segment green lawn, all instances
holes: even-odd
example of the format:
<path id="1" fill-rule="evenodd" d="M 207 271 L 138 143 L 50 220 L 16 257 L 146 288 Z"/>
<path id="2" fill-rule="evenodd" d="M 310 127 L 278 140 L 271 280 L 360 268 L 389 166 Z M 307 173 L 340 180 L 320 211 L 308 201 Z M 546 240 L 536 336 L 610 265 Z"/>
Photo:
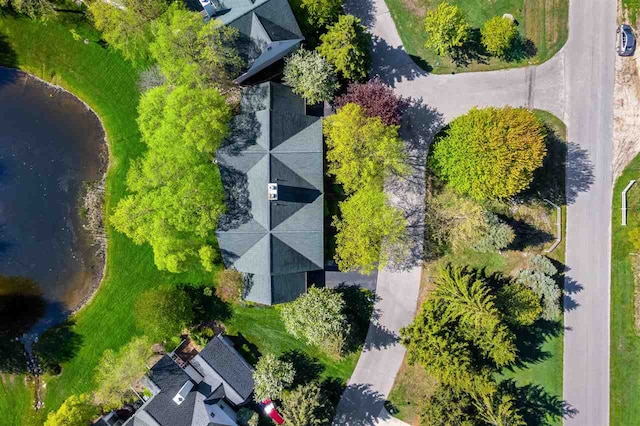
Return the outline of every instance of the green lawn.
<path id="1" fill-rule="evenodd" d="M 19 68 L 68 89 L 90 105 L 97 113 L 105 125 L 110 147 L 110 167 L 108 175 L 106 196 L 107 212 L 112 212 L 117 202 L 125 193 L 125 177 L 130 161 L 144 151 L 135 121 L 139 95 L 135 84 L 139 71 L 117 54 L 98 44 L 99 37 L 92 28 L 83 23 L 76 13 L 59 21 L 50 21 L 45 24 L 26 19 L 5 15 L 0 16 L 0 64 Z M 160 273 L 154 265 L 151 249 L 147 246 L 137 246 L 124 236 L 109 227 L 106 277 L 93 301 L 76 316 L 74 331 L 82 338 L 82 346 L 74 358 L 63 366 L 63 373 L 58 377 L 45 377 L 46 385 L 45 408 L 49 410 L 55 409 L 71 394 L 91 391 L 94 386 L 92 379 L 94 368 L 105 349 L 121 347 L 137 333 L 133 321 L 132 308 L 135 300 L 142 291 L 166 283 L 200 283 L 212 281 L 212 275 L 196 271 L 185 274 Z M 317 358 L 323 366 L 325 376 L 335 377 L 344 382 L 355 366 L 357 354 L 338 362 L 316 354 L 317 350 L 303 345 L 285 334 L 275 308 L 243 308 L 235 311 L 228 324 L 233 333 L 241 333 L 261 352 L 269 351 L 282 352 L 291 349 L 300 349 Z M 34 420 L 31 411 L 33 392 L 24 385 L 23 377 L 14 377 L 12 383 L 0 381 L 0 425 L 10 426 L 42 423 L 42 418 Z M 70 32 L 73 27 L 82 37 L 91 40 L 88 44 L 74 40 Z"/>
<path id="2" fill-rule="evenodd" d="M 610 371 L 611 376 L 610 421 L 611 425 L 627 425 L 640 424 L 640 405 L 638 401 L 640 394 L 640 335 L 634 324 L 634 292 L 636 285 L 632 268 L 633 254 L 634 250 L 628 236 L 630 230 L 640 225 L 640 189 L 637 185 L 628 192 L 628 227 L 621 226 L 621 192 L 631 179 L 640 179 L 640 156 L 637 156 L 627 167 L 614 186 L 612 213 L 611 304 L 611 348 Z"/>
<path id="3" fill-rule="evenodd" d="M 551 325 L 539 321 L 536 338 L 541 339 L 540 346 L 529 354 L 527 349 L 520 352 L 522 357 L 530 356 L 534 358 L 518 366 L 502 372 L 502 379 L 513 379 L 518 386 L 528 386 L 542 391 L 538 395 L 545 395 L 546 399 L 540 399 L 549 403 L 549 412 L 559 413 L 561 409 L 563 356 L 563 336 L 561 332 L 561 323 Z M 396 410 L 397 417 L 411 424 L 418 425 L 421 406 L 435 388 L 434 380 L 421 368 L 409 365 L 405 362 L 397 378 L 389 397 L 390 406 Z M 470 250 L 454 255 L 448 254 L 434 263 L 426 265 L 424 271 L 422 295 L 426 295 L 429 284 L 428 278 L 437 262 L 450 262 L 483 270 L 489 275 L 496 273 L 508 276 L 515 270 L 519 270 L 523 264 L 522 252 L 508 251 L 501 253 L 480 253 Z M 548 112 L 536 110 L 536 113 L 555 134 L 559 140 L 565 141 L 566 136 L 566 128 L 563 122 Z M 545 167 L 536 177 L 542 185 L 552 179 L 564 187 L 564 163 L 560 159 L 562 167 Z M 564 214 L 565 209 L 563 205 L 563 241 L 553 252 L 545 255 L 564 265 L 565 257 L 564 231 L 565 227 Z M 547 425 L 562 425 L 562 418 L 557 415 L 547 419 Z M 529 252 L 540 252 L 551 244 L 546 243 L 542 245 L 526 247 Z M 551 209 L 547 212 L 553 223 L 554 231 L 556 216 Z M 561 151 L 554 151 L 555 156 L 562 155 Z M 499 202 L 493 208 L 501 210 Z M 537 339 L 523 339 L 523 341 L 534 341 Z M 546 228 L 545 232 L 555 232 Z M 563 279 L 559 277 L 561 284 Z"/>
<path id="4" fill-rule="evenodd" d="M 429 71 L 438 74 L 491 70 L 524 66 L 528 64 L 539 64 L 551 58 L 566 42 L 568 34 L 568 0 L 449 0 L 450 3 L 458 5 L 463 11 L 467 19 L 474 30 L 472 39 L 476 41 L 463 50 L 460 61 L 456 64 L 449 58 L 441 58 L 425 47 L 426 35 L 424 28 L 424 20 L 427 10 L 435 8 L 442 0 L 385 0 L 388 6 L 406 50 L 418 65 Z M 528 40 L 528 44 L 522 44 L 512 60 L 508 61 L 490 57 L 483 53 L 479 45 L 479 29 L 485 21 L 494 16 L 501 16 L 506 13 L 512 14 L 519 24 L 519 30 L 523 40 Z"/>

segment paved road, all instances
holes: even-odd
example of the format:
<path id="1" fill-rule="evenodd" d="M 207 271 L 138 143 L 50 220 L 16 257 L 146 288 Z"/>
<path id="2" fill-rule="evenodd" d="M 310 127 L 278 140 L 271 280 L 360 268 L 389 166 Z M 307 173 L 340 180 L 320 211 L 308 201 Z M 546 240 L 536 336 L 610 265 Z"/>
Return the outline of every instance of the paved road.
<path id="1" fill-rule="evenodd" d="M 565 52 L 566 119 L 569 141 L 576 143 L 584 152 L 569 157 L 567 183 L 568 192 L 578 194 L 568 207 L 567 236 L 567 278 L 565 286 L 576 291 L 565 303 L 574 309 L 565 312 L 564 387 L 563 398 L 578 411 L 576 417 L 564 419 L 566 425 L 601 426 L 609 424 L 609 327 L 610 287 L 610 243 L 612 172 L 614 53 L 616 2 L 612 0 L 588 0 L 588 5 L 575 1 L 571 1 L 570 18 L 570 36 Z M 584 172 L 592 169 L 591 176 Z M 592 185 L 583 184 L 592 180 Z"/>
<path id="2" fill-rule="evenodd" d="M 427 134 L 433 131 L 434 122 L 446 122 L 476 106 L 522 106 L 550 111 L 567 122 L 570 147 L 568 155 L 567 194 L 569 199 L 567 234 L 567 263 L 569 271 L 566 286 L 572 293 L 565 302 L 570 309 L 565 315 L 567 330 L 565 338 L 564 398 L 578 413 L 565 424 L 608 425 L 609 341 L 609 272 L 611 175 L 613 62 L 613 43 L 616 5 L 613 0 L 572 1 L 570 5 L 570 37 L 566 46 L 553 58 L 540 66 L 501 71 L 452 75 L 429 75 L 414 64 L 405 52 L 384 0 L 349 0 L 345 6 L 347 11 L 360 17 L 374 35 L 373 72 L 401 94 L 433 107 L 436 111 L 418 109 L 410 120 L 415 134 L 421 129 Z M 412 319 L 420 279 L 418 267 L 406 272 L 380 271 L 377 289 L 379 298 L 376 307 L 379 317 L 371 324 L 365 348 L 338 408 L 336 424 L 373 424 L 391 388 L 404 356 L 404 349 L 396 343 L 380 345 Z M 420 223 L 421 202 L 415 197 L 404 198 L 406 188 L 390 187 L 388 192 L 398 199 L 405 199 L 406 214 Z M 411 194 L 422 193 L 417 179 Z M 424 155 L 416 155 L 417 163 Z M 421 148 L 427 148 L 424 139 Z"/>

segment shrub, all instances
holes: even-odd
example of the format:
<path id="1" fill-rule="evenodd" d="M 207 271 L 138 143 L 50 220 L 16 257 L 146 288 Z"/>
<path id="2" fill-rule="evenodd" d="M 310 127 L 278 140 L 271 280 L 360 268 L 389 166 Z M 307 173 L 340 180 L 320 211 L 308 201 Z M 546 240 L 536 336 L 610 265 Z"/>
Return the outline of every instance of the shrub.
<path id="1" fill-rule="evenodd" d="M 307 11 L 308 17 L 308 22 L 315 27 L 324 27 L 335 22 L 343 12 L 342 4 L 342 0 L 301 0 L 301 7 Z"/>
<path id="2" fill-rule="evenodd" d="M 89 395 L 85 394 L 78 395 L 72 395 L 66 399 L 57 411 L 49 413 L 43 426 L 86 426 L 94 419 L 99 412 L 98 407 L 94 406 Z"/>
<path id="3" fill-rule="evenodd" d="M 558 318 L 561 313 L 561 302 L 560 300 L 562 293 L 554 276 L 558 271 L 548 258 L 539 255 L 535 255 L 529 261 L 529 269 L 521 270 L 517 280 L 529 288 L 541 299 L 543 308 L 542 317 L 548 320 L 554 320 Z"/>
<path id="4" fill-rule="evenodd" d="M 284 71 L 284 82 L 292 87 L 293 92 L 300 95 L 309 104 L 314 104 L 324 101 L 330 101 L 333 97 L 334 92 L 338 89 L 339 85 L 337 81 L 337 77 L 333 68 L 325 59 L 316 52 L 300 49 L 286 60 Z"/>
<path id="5" fill-rule="evenodd" d="M 347 93 L 335 99 L 335 106 L 340 109 L 350 102 L 361 106 L 365 115 L 369 117 L 379 117 L 385 125 L 396 126 L 400 124 L 405 103 L 401 98 L 395 95 L 393 89 L 383 83 L 380 79 L 376 77 L 366 83 L 351 83 L 347 88 Z"/>
<path id="6" fill-rule="evenodd" d="M 282 307 L 281 314 L 286 330 L 296 338 L 304 339 L 310 344 L 325 350 L 333 355 L 341 355 L 344 348 L 345 341 L 350 329 L 344 313 L 345 305 L 343 298 L 339 293 L 331 289 L 311 287 L 307 292 L 293 302 L 286 304 Z"/>
<path id="7" fill-rule="evenodd" d="M 427 12 L 425 20 L 425 29 L 427 36 L 426 47 L 434 50 L 438 55 L 443 56 L 455 48 L 460 47 L 468 40 L 470 29 L 461 9 L 457 6 L 442 2 L 434 9 Z"/>
<path id="8" fill-rule="evenodd" d="M 162 341 L 177 335 L 187 326 L 193 321 L 193 313 L 191 300 L 185 292 L 175 287 L 169 286 L 163 286 L 158 288 L 146 291 L 141 294 L 136 302 L 134 309 L 136 324 L 149 338 L 155 341 Z"/>
<path id="9" fill-rule="evenodd" d="M 328 174 L 335 176 L 338 183 L 342 185 L 345 192 L 349 194 L 361 188 L 372 186 L 376 188 L 382 188 L 385 176 L 406 174 L 407 168 L 404 163 L 406 156 L 403 142 L 398 135 L 398 126 L 386 126 L 377 116 L 372 118 L 365 116 L 363 108 L 356 104 L 348 103 L 335 113 L 324 120 L 323 130 L 326 137 L 327 150 Z"/>
<path id="10" fill-rule="evenodd" d="M 210 327 L 204 326 L 190 332 L 190 336 L 196 344 L 202 348 L 206 346 L 209 342 L 215 335 L 215 331 Z"/>
<path id="11" fill-rule="evenodd" d="M 459 192 L 478 200 L 497 198 L 508 198 L 529 187 L 535 170 L 542 166 L 546 152 L 544 127 L 532 111 L 509 107 L 499 108 L 491 107 L 482 109 L 473 108 L 469 113 L 453 120 L 448 128 L 437 140 L 431 158 L 431 166 L 437 175 Z"/>
<path id="12" fill-rule="evenodd" d="M 243 407 L 238 411 L 237 416 L 237 421 L 240 426 L 258 426 L 259 422 L 259 416 L 257 412 L 248 408 Z"/>
<path id="13" fill-rule="evenodd" d="M 551 261 L 548 257 L 536 254 L 531 257 L 528 264 L 528 269 L 529 269 L 535 272 L 539 272 L 547 275 L 552 276 L 556 275 L 558 271 Z"/>
<path id="14" fill-rule="evenodd" d="M 274 354 L 268 354 L 261 356 L 256 365 L 253 377 L 255 385 L 254 395 L 256 401 L 260 402 L 269 399 L 279 399 L 283 391 L 290 387 L 294 381 L 295 371 L 293 364 L 279 359 Z"/>
<path id="15" fill-rule="evenodd" d="M 515 234 L 512 228 L 507 224 L 498 218 L 496 214 L 489 212 L 485 213 L 484 226 L 481 239 L 474 245 L 473 249 L 480 252 L 495 252 L 503 249 L 513 242 Z"/>
<path id="16" fill-rule="evenodd" d="M 329 27 L 327 32 L 320 37 L 321 43 L 317 50 L 345 79 L 349 80 L 360 81 L 365 79 L 371 64 L 371 48 L 372 44 L 370 35 L 359 19 L 351 15 L 342 15 L 336 23 Z"/>
<path id="17" fill-rule="evenodd" d="M 512 19 L 496 16 L 485 22 L 481 30 L 482 43 L 489 52 L 497 56 L 504 56 L 507 51 L 511 47 L 518 36 L 518 30 L 516 24 Z"/>
<path id="18" fill-rule="evenodd" d="M 216 294 L 218 298 L 228 303 L 236 304 L 240 302 L 243 294 L 244 282 L 242 273 L 234 269 L 224 269 L 219 272 L 217 276 Z"/>

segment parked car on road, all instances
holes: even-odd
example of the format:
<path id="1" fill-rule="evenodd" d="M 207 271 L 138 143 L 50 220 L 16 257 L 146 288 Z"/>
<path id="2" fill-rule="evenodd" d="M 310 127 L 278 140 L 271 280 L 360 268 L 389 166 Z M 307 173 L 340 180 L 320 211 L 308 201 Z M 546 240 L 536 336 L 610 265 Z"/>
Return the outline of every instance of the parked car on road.
<path id="1" fill-rule="evenodd" d="M 616 47 L 618 55 L 623 56 L 631 56 L 634 54 L 636 43 L 636 39 L 632 29 L 629 25 L 623 24 L 618 27 L 617 32 L 617 45 Z"/>

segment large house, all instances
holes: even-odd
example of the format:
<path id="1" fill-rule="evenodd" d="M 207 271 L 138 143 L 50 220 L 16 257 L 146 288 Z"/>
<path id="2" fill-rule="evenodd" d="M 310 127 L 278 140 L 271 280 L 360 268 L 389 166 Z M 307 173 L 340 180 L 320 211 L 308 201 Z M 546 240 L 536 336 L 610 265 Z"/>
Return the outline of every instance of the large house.
<path id="1" fill-rule="evenodd" d="M 226 25 L 236 28 L 239 33 L 238 48 L 248 65 L 244 73 L 235 79 L 235 83 L 247 85 L 268 80 L 278 74 L 279 68 L 272 69 L 275 64 L 281 64 L 283 58 L 297 49 L 304 38 L 287 0 L 189 0 L 188 4 L 194 9 L 199 11 L 205 19 L 217 19 Z"/>
<path id="2" fill-rule="evenodd" d="M 235 349 L 229 339 L 221 335 L 216 335 L 200 353 L 183 343 L 173 352 L 164 355 L 152 368 L 143 382 L 144 386 L 151 395 L 133 415 L 123 423 L 113 412 L 101 419 L 95 426 L 237 426 L 235 409 L 249 402 L 254 389 L 253 369 Z"/>
<path id="3" fill-rule="evenodd" d="M 284 85 L 268 82 L 243 89 L 241 113 L 234 118 L 231 136 L 219 151 L 217 157 L 227 196 L 228 214 L 222 218 L 218 239 L 225 265 L 245 273 L 245 298 L 250 301 L 269 305 L 291 301 L 306 291 L 308 285 L 313 284 L 314 272 L 324 269 L 324 247 L 323 146 L 321 117 L 307 115 L 304 101 Z"/>

